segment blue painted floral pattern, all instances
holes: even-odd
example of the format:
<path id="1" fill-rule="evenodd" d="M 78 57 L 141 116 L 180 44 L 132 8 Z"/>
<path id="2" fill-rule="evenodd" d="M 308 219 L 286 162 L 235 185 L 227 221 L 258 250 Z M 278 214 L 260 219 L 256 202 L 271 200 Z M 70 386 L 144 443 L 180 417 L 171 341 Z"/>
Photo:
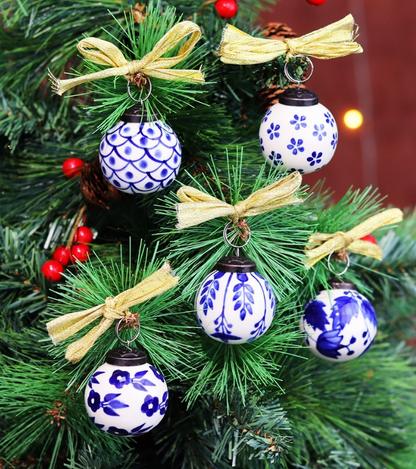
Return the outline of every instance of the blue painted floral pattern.
<path id="1" fill-rule="evenodd" d="M 375 313 L 369 301 L 355 290 L 341 290 L 322 291 L 317 297 L 308 303 L 304 309 L 303 326 L 308 335 L 307 343 L 312 347 L 312 351 L 317 351 L 320 355 L 329 359 L 343 361 L 359 356 L 367 350 L 374 339 L 377 328 L 377 321 Z"/>
<path id="2" fill-rule="evenodd" d="M 301 139 L 299 139 L 291 138 L 290 142 L 287 146 L 288 149 L 291 150 L 293 155 L 297 155 L 299 151 L 300 152 L 304 152 L 303 140 Z"/>
<path id="3" fill-rule="evenodd" d="M 253 298 L 254 291 L 253 287 L 247 282 L 248 278 L 247 274 L 243 273 L 237 274 L 237 278 L 239 282 L 234 286 L 233 291 L 234 294 L 232 299 L 234 303 L 234 311 L 238 311 L 240 316 L 241 321 L 245 319 L 247 313 L 252 315 L 253 313 L 254 296 Z"/>
<path id="4" fill-rule="evenodd" d="M 219 289 L 219 280 L 224 276 L 224 272 L 217 272 L 214 276 L 214 278 L 207 281 L 203 284 L 202 288 L 201 297 L 199 303 L 203 308 L 204 314 L 207 315 L 209 309 L 213 309 L 213 302 L 216 298 L 216 293 Z"/>
<path id="5" fill-rule="evenodd" d="M 291 172 L 297 171 L 301 174 L 304 174 L 304 169 L 300 168 L 299 169 L 295 168 L 291 168 L 290 167 L 289 172 L 293 173 Z"/>
<path id="6" fill-rule="evenodd" d="M 274 315 L 275 303 L 274 295 L 270 286 L 266 280 L 256 272 L 244 273 L 222 273 L 218 281 L 218 287 L 215 291 L 215 299 L 211 293 L 212 308 L 206 308 L 208 296 L 218 272 L 212 272 L 202 283 L 195 300 L 197 318 L 204 332 L 214 339 L 227 343 L 243 343 L 251 341 L 263 334 L 269 328 Z"/>
<path id="7" fill-rule="evenodd" d="M 168 403 L 168 392 L 166 391 L 163 395 L 159 407 L 160 414 L 163 415 L 165 414 L 167 409 Z"/>
<path id="8" fill-rule="evenodd" d="M 163 382 L 164 383 L 165 381 L 163 376 L 156 368 L 151 365 L 149 367 L 151 371 L 152 371 L 156 378 Z"/>
<path id="9" fill-rule="evenodd" d="M 300 116 L 296 114 L 295 113 L 292 120 L 290 120 L 290 124 L 294 126 L 295 130 L 298 130 L 302 128 L 306 128 L 307 126 L 306 120 L 306 116 L 302 115 Z"/>
<path id="10" fill-rule="evenodd" d="M 327 133 L 324 129 L 325 128 L 323 124 L 317 125 L 316 123 L 314 126 L 313 136 L 318 138 L 319 141 L 322 141 L 323 137 L 326 137 Z"/>
<path id="11" fill-rule="evenodd" d="M 159 410 L 159 398 L 155 396 L 147 395 L 144 400 L 144 402 L 141 407 L 141 411 L 149 417 L 150 417 Z"/>
<path id="12" fill-rule="evenodd" d="M 146 387 L 155 386 L 155 384 L 149 380 L 143 377 L 149 372 L 145 370 L 135 373 L 133 377 L 131 377 L 129 372 L 121 370 L 115 370 L 109 380 L 109 383 L 114 386 L 118 389 L 122 389 L 126 385 L 132 384 L 134 388 L 140 391 L 148 391 Z"/>
<path id="13" fill-rule="evenodd" d="M 322 168 L 329 163 L 333 156 L 337 145 L 338 137 L 338 130 L 335 120 L 330 111 L 319 103 L 312 106 L 298 108 L 277 103 L 268 110 L 260 125 L 259 134 L 260 147 L 264 158 L 271 165 L 286 170 L 298 170 L 303 174 L 312 173 Z"/>
<path id="14" fill-rule="evenodd" d="M 110 393 L 105 395 L 103 401 L 101 401 L 100 394 L 91 389 L 87 402 L 89 406 L 94 413 L 99 409 L 102 408 L 105 414 L 112 416 L 120 416 L 114 409 L 121 409 L 130 406 L 116 399 L 122 394 L 118 394 Z"/>
<path id="15" fill-rule="evenodd" d="M 279 124 L 271 123 L 268 129 L 267 128 L 267 133 L 269 137 L 270 140 L 274 140 L 272 139 L 277 138 L 281 135 L 280 134 L 278 131 L 280 129 L 280 125 Z"/>
<path id="16" fill-rule="evenodd" d="M 308 161 L 310 166 L 314 166 L 316 164 L 320 164 L 322 160 L 322 152 L 319 152 L 313 151 L 310 157 L 307 158 L 307 162 Z"/>
<path id="17" fill-rule="evenodd" d="M 274 152 L 276 151 L 271 151 L 270 155 L 269 153 L 269 158 L 275 166 L 277 166 L 283 164 L 282 157 L 283 156 L 279 153 Z"/>
<path id="18" fill-rule="evenodd" d="M 262 122 L 266 122 L 268 119 L 268 118 L 272 112 L 272 111 L 270 108 L 266 113 L 262 120 Z"/>
<path id="19" fill-rule="evenodd" d="M 100 384 L 98 380 L 97 379 L 98 376 L 104 373 L 105 372 L 101 372 L 97 371 L 99 372 L 95 372 L 91 377 L 88 383 L 88 385 L 91 389 L 93 386 L 91 385 L 96 384 Z"/>
<path id="20" fill-rule="evenodd" d="M 332 127 L 336 126 L 335 125 L 335 120 L 331 113 L 329 112 L 325 112 L 324 115 L 327 124 L 328 124 Z"/>

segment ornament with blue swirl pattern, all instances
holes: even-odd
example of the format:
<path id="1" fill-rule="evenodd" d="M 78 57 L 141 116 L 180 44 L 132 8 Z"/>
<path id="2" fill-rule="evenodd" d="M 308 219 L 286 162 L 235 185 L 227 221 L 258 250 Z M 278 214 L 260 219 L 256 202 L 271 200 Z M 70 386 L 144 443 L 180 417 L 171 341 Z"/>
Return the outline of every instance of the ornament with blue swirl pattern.
<path id="1" fill-rule="evenodd" d="M 120 191 L 132 194 L 145 194 L 162 190 L 169 186 L 177 176 L 181 163 L 181 145 L 174 131 L 165 123 L 153 116 L 148 116 L 145 110 L 138 104 L 125 112 L 122 117 L 121 121 L 104 134 L 100 145 L 99 156 L 102 172 L 107 180 Z"/>
<path id="2" fill-rule="evenodd" d="M 360 356 L 369 349 L 376 335 L 377 329 L 377 320 L 375 312 L 369 301 L 361 294 L 357 292 L 354 284 L 330 279 L 331 290 L 323 290 L 305 306 L 304 313 L 300 323 L 301 330 L 305 332 L 305 339 L 311 350 L 317 356 L 333 362 L 342 362 L 351 360 Z"/>

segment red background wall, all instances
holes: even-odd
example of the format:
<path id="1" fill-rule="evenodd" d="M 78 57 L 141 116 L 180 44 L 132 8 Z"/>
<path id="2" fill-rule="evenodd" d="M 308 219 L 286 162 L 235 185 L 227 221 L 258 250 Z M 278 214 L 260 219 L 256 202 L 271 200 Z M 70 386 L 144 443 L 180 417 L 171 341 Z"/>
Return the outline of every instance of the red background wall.
<path id="1" fill-rule="evenodd" d="M 321 6 L 310 5 L 306 0 L 280 0 L 272 7 L 272 12 L 263 13 L 262 22 L 284 22 L 300 36 L 338 20 L 351 13 L 359 27 L 359 36 L 357 40 L 364 48 L 365 53 L 331 60 L 313 59 L 315 70 L 312 78 L 305 85 L 319 95 L 320 102 L 331 110 L 338 124 L 339 142 L 334 157 L 326 167 L 316 173 L 304 176 L 304 182 L 313 185 L 318 179 L 326 178 L 326 187 L 334 188 L 336 198 L 340 198 L 349 187 L 363 188 L 369 185 L 379 188 L 382 195 L 389 195 L 385 202 L 400 208 L 416 206 L 416 157 L 415 153 L 416 133 L 416 99 L 415 82 L 416 36 L 415 31 L 416 1 L 412 0 L 328 0 Z M 353 108 L 360 110 L 364 116 L 364 123 L 361 128 L 353 130 L 346 128 L 343 122 L 344 112 Z"/>

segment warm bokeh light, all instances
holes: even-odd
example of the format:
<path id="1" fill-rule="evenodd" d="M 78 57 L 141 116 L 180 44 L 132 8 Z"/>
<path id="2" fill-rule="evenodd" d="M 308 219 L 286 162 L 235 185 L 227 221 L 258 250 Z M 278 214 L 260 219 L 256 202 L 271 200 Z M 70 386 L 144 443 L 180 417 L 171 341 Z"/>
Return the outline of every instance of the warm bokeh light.
<path id="1" fill-rule="evenodd" d="M 358 128 L 362 125 L 363 121 L 363 116 L 361 112 L 357 110 L 350 110 L 345 113 L 344 118 L 344 122 L 346 126 L 347 127 L 351 129 L 356 129 Z"/>

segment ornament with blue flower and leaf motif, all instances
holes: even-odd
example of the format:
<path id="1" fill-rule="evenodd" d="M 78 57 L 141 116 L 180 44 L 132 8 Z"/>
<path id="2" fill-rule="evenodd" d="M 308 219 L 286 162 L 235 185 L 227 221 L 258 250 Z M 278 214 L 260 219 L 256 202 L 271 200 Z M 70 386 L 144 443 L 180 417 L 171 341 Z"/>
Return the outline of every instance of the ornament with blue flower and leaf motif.
<path id="1" fill-rule="evenodd" d="M 307 174 L 321 169 L 332 159 L 338 143 L 338 132 L 335 120 L 330 111 L 320 103 L 317 95 L 311 91 L 303 88 L 289 88 L 279 96 L 279 102 L 271 107 L 265 115 L 260 126 L 259 136 L 261 149 L 264 157 L 269 164 L 280 167 L 285 170 L 298 171 L 302 174 Z"/>
<path id="2" fill-rule="evenodd" d="M 238 344 L 250 342 L 262 336 L 270 326 L 275 313 L 275 297 L 273 291 L 266 279 L 256 272 L 256 264 L 251 260 L 243 256 L 238 255 L 221 258 L 216 265 L 216 269 L 205 278 L 198 291 L 195 300 L 195 306 L 197 319 L 204 332 L 213 339 L 219 341 L 230 344 Z"/>
<path id="3" fill-rule="evenodd" d="M 113 435 L 125 437 L 133 437 L 147 432 L 159 424 L 165 415 L 168 403 L 168 391 L 166 383 L 161 373 L 151 365 L 147 363 L 147 357 L 144 352 L 134 348 L 120 347 L 109 352 L 106 358 L 106 362 L 93 373 L 85 389 L 85 403 L 88 414 L 92 421 L 100 430 Z"/>
<path id="4" fill-rule="evenodd" d="M 104 134 L 100 144 L 99 157 L 102 171 L 108 182 L 121 191 L 132 194 L 145 194 L 162 190 L 169 186 L 177 176 L 181 163 L 181 145 L 174 131 L 165 123 L 153 116 L 149 116 L 139 104 L 123 113 L 122 120 Z"/>
<path id="5" fill-rule="evenodd" d="M 329 281 L 332 290 L 323 290 L 304 307 L 304 314 L 300 321 L 301 330 L 306 333 L 305 341 L 315 355 L 333 362 L 342 362 L 354 359 L 360 356 L 369 349 L 376 335 L 377 329 L 377 320 L 375 312 L 370 302 L 361 294 L 357 291 L 355 285 L 349 282 L 343 283 L 333 279 Z"/>

